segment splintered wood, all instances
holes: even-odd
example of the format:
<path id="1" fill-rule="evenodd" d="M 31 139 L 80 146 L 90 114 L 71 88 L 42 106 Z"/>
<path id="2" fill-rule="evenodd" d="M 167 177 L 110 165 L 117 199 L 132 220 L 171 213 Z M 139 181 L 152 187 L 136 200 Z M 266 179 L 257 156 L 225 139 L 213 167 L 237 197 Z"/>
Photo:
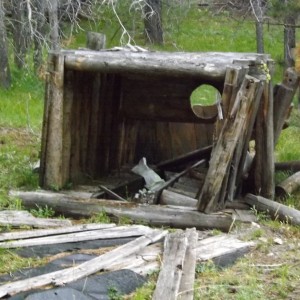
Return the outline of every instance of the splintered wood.
<path id="1" fill-rule="evenodd" d="M 249 135 L 245 136 L 245 132 L 252 132 L 252 128 L 248 128 L 254 123 L 252 118 L 253 116 L 252 111 L 260 99 L 264 85 L 264 81 L 258 79 L 252 76 L 246 75 L 238 92 L 228 117 L 225 121 L 219 137 L 213 150 L 207 174 L 201 193 L 198 200 L 198 209 L 207 213 L 224 208 L 225 204 L 221 190 L 226 188 L 228 183 L 228 179 L 227 175 L 230 171 L 231 163 L 239 141 L 243 141 L 245 143 L 249 142 Z M 244 152 L 247 148 L 242 145 L 241 147 Z M 220 195 L 222 196 L 220 200 Z"/>

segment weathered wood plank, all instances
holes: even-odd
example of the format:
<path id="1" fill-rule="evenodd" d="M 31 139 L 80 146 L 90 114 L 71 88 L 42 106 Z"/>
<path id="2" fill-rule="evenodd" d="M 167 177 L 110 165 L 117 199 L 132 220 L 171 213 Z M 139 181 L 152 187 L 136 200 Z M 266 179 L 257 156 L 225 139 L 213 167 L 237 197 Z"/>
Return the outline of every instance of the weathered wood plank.
<path id="1" fill-rule="evenodd" d="M 289 161 L 287 162 L 276 162 L 275 165 L 275 170 L 278 171 L 290 171 L 294 173 L 300 171 L 300 161 Z"/>
<path id="2" fill-rule="evenodd" d="M 154 293 L 152 297 L 153 300 L 162 300 L 160 299 L 170 300 L 177 299 L 181 281 L 183 271 L 184 263 L 188 242 L 185 233 L 180 231 L 177 231 L 166 236 L 164 244 L 164 248 L 163 259 L 161 268 Z"/>
<path id="3" fill-rule="evenodd" d="M 198 241 L 196 249 L 197 261 L 204 261 L 216 259 L 220 259 L 223 256 L 233 254 L 238 251 L 243 250 L 247 251 L 256 244 L 253 241 L 249 242 L 245 242 L 240 240 L 235 236 L 228 235 L 224 234 L 214 236 Z"/>
<path id="4" fill-rule="evenodd" d="M 299 84 L 299 78 L 296 72 L 293 68 L 288 68 L 284 74 L 283 82 L 275 86 L 274 91 L 274 145 L 276 145 L 284 124 L 291 104 L 292 104 L 293 98 L 295 94 Z"/>
<path id="5" fill-rule="evenodd" d="M 213 151 L 207 175 L 200 195 L 198 199 L 198 210 L 208 213 L 217 209 L 218 197 L 221 190 L 224 179 L 232 159 L 236 145 L 242 133 L 242 131 L 247 121 L 247 115 L 252 113 L 250 111 L 253 101 L 257 100 L 258 91 L 263 87 L 261 81 L 251 76 L 246 75 L 236 99 L 229 118 L 225 122 L 221 134 Z"/>
<path id="6" fill-rule="evenodd" d="M 255 132 L 255 155 L 253 164 L 254 170 L 254 175 L 255 193 L 268 198 L 273 199 L 275 193 L 274 170 L 274 142 L 273 119 L 273 89 L 272 84 L 270 81 L 265 87 L 260 104 L 258 113 L 257 114 Z"/>
<path id="7" fill-rule="evenodd" d="M 195 227 L 198 229 L 204 229 L 217 228 L 223 231 L 228 231 L 232 223 L 232 217 L 224 214 L 204 214 L 197 211 L 188 211 L 158 205 L 152 205 L 146 206 L 122 201 L 91 199 L 78 199 L 62 194 L 39 192 L 31 192 L 11 191 L 10 195 L 19 197 L 22 201 L 23 205 L 28 208 L 34 207 L 36 203 L 42 206 L 46 205 L 53 208 L 58 213 L 64 213 L 64 215 L 77 216 L 77 217 L 90 216 L 99 212 L 105 211 L 108 214 L 119 218 L 122 217 L 127 217 L 137 222 L 143 222 L 147 224 L 161 226 L 171 226 L 179 228 Z"/>
<path id="8" fill-rule="evenodd" d="M 65 243 L 69 243 L 85 241 L 94 240 L 106 239 L 119 238 L 140 236 L 148 233 L 153 230 L 148 227 L 140 225 L 136 225 L 134 226 L 122 226 L 111 228 L 96 229 L 91 231 L 78 232 L 74 233 L 68 233 L 57 235 L 47 236 L 21 240 L 4 242 L 0 242 L 0 248 L 10 248 L 27 247 L 45 245 L 49 245 Z"/>
<path id="9" fill-rule="evenodd" d="M 244 197 L 244 201 L 250 205 L 252 205 L 257 211 L 267 213 L 274 219 L 289 223 L 295 225 L 300 225 L 300 211 L 282 204 L 268 199 L 260 196 L 256 196 L 252 194 L 248 194 Z"/>
<path id="10" fill-rule="evenodd" d="M 198 234 L 194 227 L 186 230 L 186 235 L 188 243 L 183 267 L 183 272 L 177 298 L 181 300 L 193 300 L 194 296 L 194 284 L 196 268 L 196 247 L 198 239 Z"/>
<path id="11" fill-rule="evenodd" d="M 56 227 L 69 226 L 72 224 L 71 221 L 67 220 L 57 219 L 37 218 L 30 214 L 29 212 L 25 211 L 15 211 L 10 210 L 6 211 L 0 211 L 0 224 L 6 226 L 6 225 L 18 227 L 19 226 L 30 226 L 38 228 Z"/>
<path id="12" fill-rule="evenodd" d="M 85 224 L 69 226 L 65 226 L 61 228 L 49 229 L 41 229 L 33 230 L 17 231 L 0 233 L 0 241 L 11 240 L 21 239 L 25 239 L 44 236 L 56 235 L 65 233 L 78 232 L 94 230 L 100 229 L 111 228 L 116 226 L 117 225 L 112 223 L 106 224 L 90 223 L 92 224 Z"/>
<path id="13" fill-rule="evenodd" d="M 151 243 L 154 243 L 164 237 L 167 233 L 167 231 L 153 230 L 153 232 L 145 236 L 140 237 L 126 244 L 116 248 L 107 253 L 106 253 L 86 262 L 74 267 L 68 268 L 64 270 L 57 271 L 27 279 L 5 284 L 0 287 L 0 298 L 5 296 L 14 294 L 20 292 L 42 287 L 51 284 L 58 285 L 62 285 L 90 275 L 106 268 L 114 262 L 122 259 L 125 257 L 142 249 Z"/>

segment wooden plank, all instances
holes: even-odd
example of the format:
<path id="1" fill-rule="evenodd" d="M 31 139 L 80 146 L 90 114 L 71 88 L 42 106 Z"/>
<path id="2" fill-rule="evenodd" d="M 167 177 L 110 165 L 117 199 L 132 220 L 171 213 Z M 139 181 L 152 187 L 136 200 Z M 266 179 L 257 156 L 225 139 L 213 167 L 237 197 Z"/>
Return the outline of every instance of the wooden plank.
<path id="1" fill-rule="evenodd" d="M 156 190 L 155 191 L 155 198 L 154 203 L 157 203 L 162 192 L 162 191 L 170 186 L 175 182 L 181 177 L 188 173 L 191 170 L 199 166 L 204 164 L 207 161 L 203 159 L 195 163 L 191 166 L 190 166 L 181 172 L 176 174 L 173 178 L 170 179 L 166 182 L 159 186 L 160 187 Z"/>
<path id="2" fill-rule="evenodd" d="M 10 248 L 27 247 L 44 245 L 48 245 L 77 242 L 93 240 L 108 239 L 116 238 L 131 237 L 140 236 L 148 233 L 153 230 L 148 227 L 140 225 L 136 225 L 134 226 L 122 226 L 111 228 L 97 229 L 90 231 L 79 232 L 73 233 L 68 233 L 57 235 L 47 236 L 28 239 L 15 241 L 4 242 L 0 242 L 0 248 Z"/>
<path id="3" fill-rule="evenodd" d="M 274 87 L 274 145 L 276 145 L 284 124 L 285 123 L 290 106 L 292 104 L 293 98 L 295 94 L 299 84 L 299 78 L 296 72 L 293 68 L 289 68 L 285 71 L 283 81 Z"/>
<path id="4" fill-rule="evenodd" d="M 300 211 L 282 204 L 271 200 L 260 196 L 256 196 L 252 194 L 248 194 L 244 197 L 244 201 L 248 204 L 254 207 L 257 211 L 266 213 L 270 215 L 273 219 L 278 220 L 295 225 L 300 225 Z"/>
<path id="5" fill-rule="evenodd" d="M 107 253 L 106 253 L 86 262 L 74 267 L 68 268 L 64 270 L 57 271 L 27 279 L 5 284 L 0 287 L 0 298 L 5 296 L 14 294 L 20 292 L 38 288 L 51 284 L 58 285 L 62 285 L 88 276 L 108 267 L 110 265 L 117 260 L 121 260 L 125 257 L 142 249 L 148 245 L 157 241 L 164 237 L 167 233 L 167 231 L 153 230 L 153 232 L 145 236 L 140 237 L 126 244 L 116 248 Z"/>
<path id="6" fill-rule="evenodd" d="M 34 207 L 37 203 L 40 205 L 46 205 L 53 208 L 58 213 L 63 213 L 75 217 L 79 217 L 90 216 L 104 211 L 108 214 L 118 218 L 123 217 L 128 217 L 134 221 L 156 226 L 171 226 L 179 228 L 195 227 L 198 229 L 206 229 L 215 228 L 227 232 L 232 224 L 232 220 L 231 216 L 223 214 L 204 214 L 197 211 L 187 211 L 183 209 L 174 208 L 157 205 L 142 205 L 120 201 L 113 200 L 85 199 L 78 199 L 62 194 L 39 192 L 31 192 L 11 191 L 10 194 L 21 199 L 24 206 L 29 208 Z"/>
<path id="7" fill-rule="evenodd" d="M 224 178 L 227 173 L 228 167 L 230 164 L 238 141 L 241 135 L 246 121 L 248 120 L 247 115 L 251 114 L 250 109 L 256 98 L 257 91 L 261 89 L 262 86 L 261 81 L 251 76 L 246 75 L 235 102 L 229 117 L 225 122 L 221 134 L 213 151 L 207 175 L 200 195 L 198 199 L 198 210 L 208 213 L 217 209 L 218 202 L 219 198 L 218 197 L 221 190 Z"/>
<path id="8" fill-rule="evenodd" d="M 235 236 L 224 234 L 215 236 L 211 237 L 198 241 L 196 249 L 197 261 L 204 261 L 216 259 L 226 255 L 231 255 L 239 251 L 244 250 L 248 250 L 256 244 L 252 242 L 245 242 L 240 240 Z"/>
<path id="9" fill-rule="evenodd" d="M 17 231 L 0 233 L 0 241 L 10 240 L 23 239 L 38 237 L 45 236 L 56 235 L 65 233 L 78 232 L 94 230 L 115 227 L 116 225 L 112 223 L 108 224 L 89 223 L 91 224 L 84 224 L 69 226 L 65 226 L 61 228 L 49 229 L 39 229 L 35 230 Z"/>
<path id="10" fill-rule="evenodd" d="M 197 259 L 196 251 L 196 247 L 198 239 L 198 234 L 194 227 L 186 230 L 186 236 L 188 243 L 184 262 L 183 267 L 183 272 L 177 298 L 181 300 L 194 300 L 194 286 L 196 263 L 196 257 Z"/>
<path id="11" fill-rule="evenodd" d="M 37 218 L 30 214 L 29 212 L 25 211 L 16 211 L 9 210 L 5 211 L 0 211 L 0 224 L 5 226 L 7 225 L 16 227 L 23 226 L 30 226 L 38 228 L 56 227 L 69 226 L 72 224 L 71 221 L 67 220 L 57 219 Z"/>
<path id="12" fill-rule="evenodd" d="M 274 142 L 273 119 L 273 89 L 272 84 L 270 81 L 265 87 L 260 104 L 259 110 L 257 114 L 255 132 L 255 155 L 253 164 L 254 172 L 254 186 L 255 193 L 268 198 L 273 199 L 275 193 L 274 170 Z"/>
<path id="13" fill-rule="evenodd" d="M 184 261 L 187 249 L 188 243 L 185 233 L 181 231 L 176 231 L 178 232 L 171 233 L 166 236 L 164 244 L 164 250 L 162 264 L 161 268 L 156 285 L 154 293 L 152 297 L 153 300 L 172 300 L 177 299 L 181 281 L 183 270 L 184 265 Z"/>

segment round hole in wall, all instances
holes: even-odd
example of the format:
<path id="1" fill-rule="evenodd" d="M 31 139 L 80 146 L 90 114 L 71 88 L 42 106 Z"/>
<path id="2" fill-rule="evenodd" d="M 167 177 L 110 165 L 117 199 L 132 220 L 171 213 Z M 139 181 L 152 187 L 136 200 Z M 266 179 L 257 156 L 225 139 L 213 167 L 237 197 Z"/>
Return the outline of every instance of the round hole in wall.
<path id="1" fill-rule="evenodd" d="M 207 121 L 208 120 L 214 121 L 216 118 L 218 114 L 218 109 L 217 102 L 218 104 L 221 100 L 221 95 L 220 93 L 214 86 L 206 84 L 203 84 L 198 87 L 191 93 L 190 98 L 192 109 L 196 116 Z"/>

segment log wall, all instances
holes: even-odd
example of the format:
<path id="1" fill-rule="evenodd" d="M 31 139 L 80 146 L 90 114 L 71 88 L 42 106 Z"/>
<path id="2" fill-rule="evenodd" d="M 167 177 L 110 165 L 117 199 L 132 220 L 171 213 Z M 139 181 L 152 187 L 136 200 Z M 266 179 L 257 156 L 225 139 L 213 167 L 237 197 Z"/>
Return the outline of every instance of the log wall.
<path id="1" fill-rule="evenodd" d="M 244 59 L 249 66 L 257 59 L 267 59 L 267 56 L 252 54 L 224 53 L 180 53 L 174 54 L 162 53 L 127 53 L 80 51 L 63 51 L 58 53 L 51 53 L 49 57 L 49 77 L 47 81 L 41 157 L 40 185 L 45 188 L 54 187 L 59 188 L 70 182 L 81 183 L 104 176 L 115 170 L 119 170 L 124 166 L 136 164 L 142 157 L 146 157 L 148 164 L 155 164 L 212 144 L 216 118 L 202 119 L 196 116 L 191 107 L 190 96 L 194 90 L 203 84 L 210 84 L 222 92 L 227 67 L 237 59 Z"/>

